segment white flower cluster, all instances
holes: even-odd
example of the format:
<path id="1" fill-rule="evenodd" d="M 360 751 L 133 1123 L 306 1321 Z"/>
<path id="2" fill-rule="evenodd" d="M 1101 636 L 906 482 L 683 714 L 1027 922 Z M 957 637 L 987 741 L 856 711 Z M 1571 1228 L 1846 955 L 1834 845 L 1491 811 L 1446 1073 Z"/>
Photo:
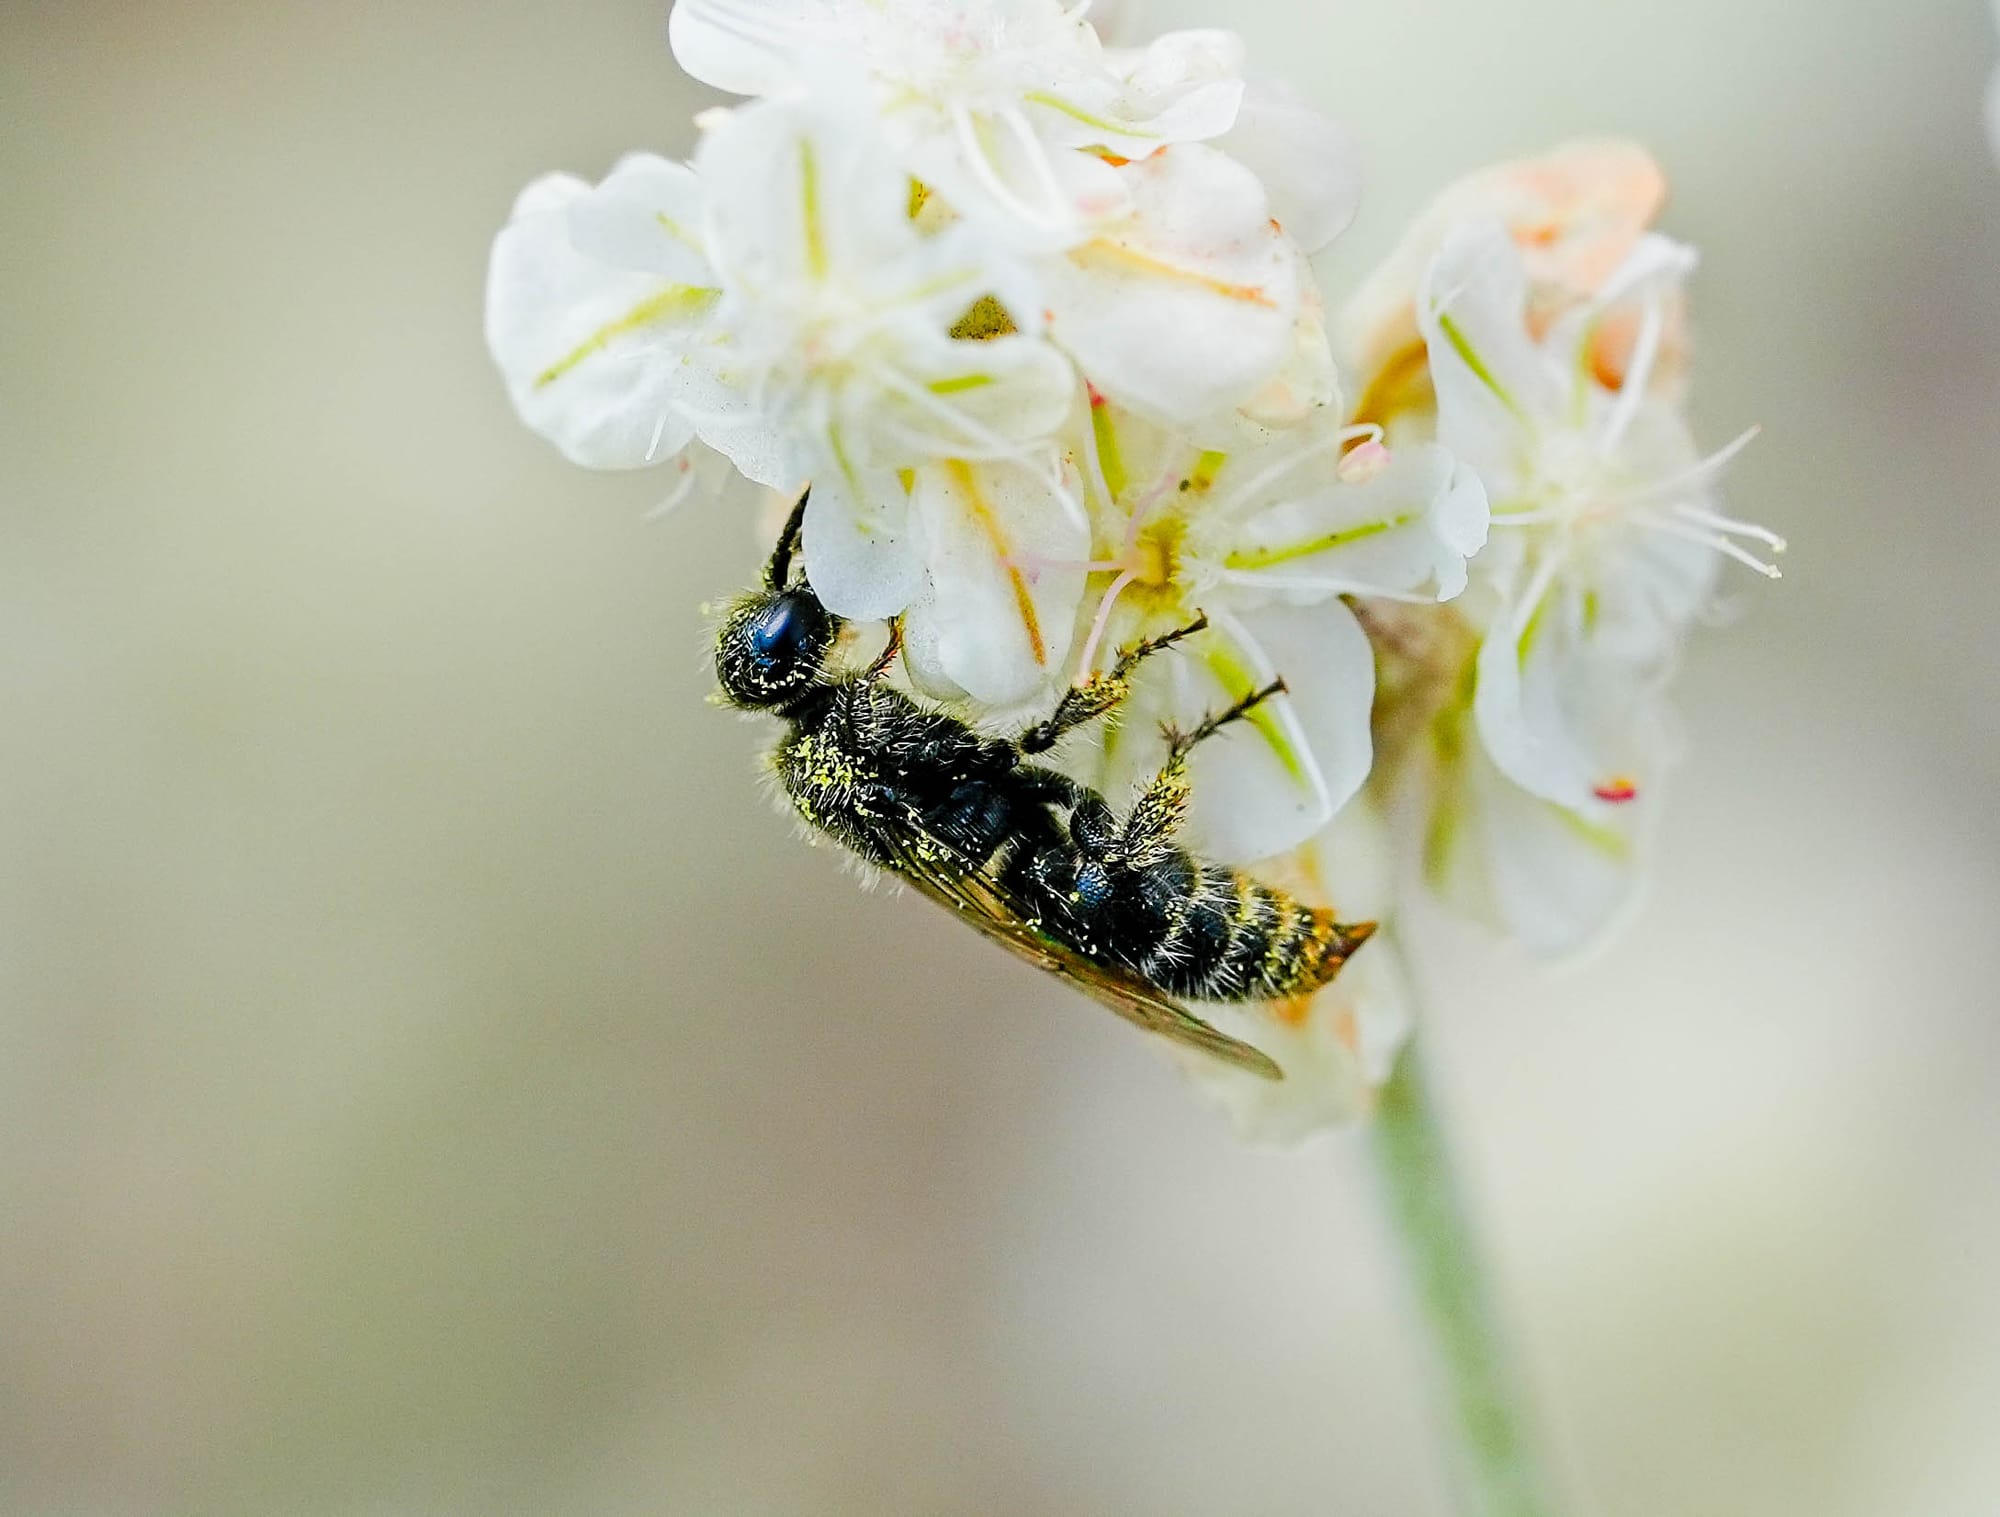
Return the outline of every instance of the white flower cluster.
<path id="1" fill-rule="evenodd" d="M 1623 144 L 1586 144 L 1457 185 L 1331 323 L 1307 259 L 1351 218 L 1359 183 L 1352 146 L 1338 127 L 1280 86 L 1246 75 L 1240 39 L 1221 31 L 1172 32 L 1135 51 L 1106 47 L 1082 12 L 1053 0 L 677 0 L 671 43 L 689 73 L 750 102 L 705 114 L 692 161 L 630 156 L 597 186 L 560 175 L 530 185 L 494 247 L 487 338 L 522 418 L 576 462 L 599 468 L 673 467 L 683 495 L 740 475 L 786 493 L 813 486 L 802 551 L 815 591 L 846 618 L 902 617 L 908 676 L 925 693 L 996 721 L 1038 708 L 1131 642 L 1207 616 L 1211 631 L 1145 666 L 1124 720 L 1071 765 L 1116 798 L 1160 762 L 1159 724 L 1186 725 L 1282 672 L 1290 693 L 1195 756 L 1195 846 L 1291 878 L 1350 917 L 1388 912 L 1406 854 L 1452 897 L 1541 951 L 1567 951 L 1597 934 L 1628 900 L 1671 742 L 1660 687 L 1726 556 L 1766 570 L 1776 539 L 1722 514 L 1714 479 L 1738 444 L 1701 458 L 1682 420 L 1688 249 L 1647 231 L 1663 188 L 1650 158 Z M 1225 1012 L 1219 1022 L 1271 1049 L 1296 1078 L 1223 1087 L 1265 1129 L 1297 1132 L 1358 1110 L 1403 1033 L 1402 995 L 1387 951 L 1366 951 L 1312 1007 Z"/>

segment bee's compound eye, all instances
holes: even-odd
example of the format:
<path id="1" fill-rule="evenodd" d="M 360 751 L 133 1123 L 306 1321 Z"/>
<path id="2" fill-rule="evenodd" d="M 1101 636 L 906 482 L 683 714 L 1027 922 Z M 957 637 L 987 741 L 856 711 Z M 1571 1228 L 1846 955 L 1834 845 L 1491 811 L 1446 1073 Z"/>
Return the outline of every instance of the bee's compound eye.
<path id="1" fill-rule="evenodd" d="M 815 650 L 824 642 L 827 617 L 816 598 L 787 593 L 779 597 L 757 615 L 747 630 L 749 644 L 757 657 L 771 667 L 786 667 Z"/>

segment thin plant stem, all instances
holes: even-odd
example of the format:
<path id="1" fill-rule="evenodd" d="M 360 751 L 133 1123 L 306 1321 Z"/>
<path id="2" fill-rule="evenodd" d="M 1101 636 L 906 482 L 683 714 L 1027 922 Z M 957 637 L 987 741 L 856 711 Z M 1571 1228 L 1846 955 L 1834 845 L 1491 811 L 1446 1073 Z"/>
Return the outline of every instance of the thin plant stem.
<path id="1" fill-rule="evenodd" d="M 1379 1187 L 1429 1352 L 1429 1376 L 1437 1415 L 1453 1445 L 1461 1517 L 1557 1517 L 1558 1509 L 1525 1406 L 1517 1367 L 1498 1317 L 1477 1237 L 1464 1204 L 1447 1137 L 1421 1047 L 1405 1048 L 1393 1077 L 1383 1089 L 1371 1134 Z"/>

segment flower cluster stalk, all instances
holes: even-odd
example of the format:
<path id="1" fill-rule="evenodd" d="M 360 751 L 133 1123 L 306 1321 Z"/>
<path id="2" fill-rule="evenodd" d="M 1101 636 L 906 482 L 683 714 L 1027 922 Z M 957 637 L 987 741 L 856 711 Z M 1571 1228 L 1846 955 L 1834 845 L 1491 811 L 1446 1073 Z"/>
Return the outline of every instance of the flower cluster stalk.
<path id="1" fill-rule="evenodd" d="M 1451 1444 L 1461 1517 L 1559 1517 L 1553 1483 L 1542 1461 L 1518 1366 L 1496 1304 L 1493 1285 L 1454 1163 L 1451 1142 L 1422 1047 L 1413 1039 L 1384 1088 L 1369 1136 L 1379 1192 L 1427 1353 L 1426 1371 L 1437 1419 Z"/>

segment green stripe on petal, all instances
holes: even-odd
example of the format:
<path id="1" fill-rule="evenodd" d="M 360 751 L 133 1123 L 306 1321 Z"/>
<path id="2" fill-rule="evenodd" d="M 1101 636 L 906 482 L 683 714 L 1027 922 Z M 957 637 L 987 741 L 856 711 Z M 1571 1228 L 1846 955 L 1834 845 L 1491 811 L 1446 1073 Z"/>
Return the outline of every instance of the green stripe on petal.
<path id="1" fill-rule="evenodd" d="M 533 385 L 539 390 L 551 385 L 606 348 L 620 337 L 630 335 L 656 323 L 690 318 L 707 309 L 720 296 L 716 289 L 674 284 L 642 302 L 624 315 L 601 326 L 568 353 L 537 375 Z"/>
<path id="2" fill-rule="evenodd" d="M 1392 531 L 1419 519 L 1419 513 L 1411 513 L 1336 531 L 1301 543 L 1230 553 L 1224 560 L 1225 566 L 1234 570 L 1259 570 L 1280 565 Z"/>
<path id="3" fill-rule="evenodd" d="M 801 176 L 801 211 L 808 266 L 815 279 L 825 279 L 829 270 L 829 261 L 821 219 L 818 166 L 811 141 L 802 139 L 799 144 Z"/>
<path id="4" fill-rule="evenodd" d="M 1159 134 L 1098 116 L 1048 91 L 1030 91 L 1021 96 L 1024 101 L 1046 107 L 1090 127 L 1118 135 L 1146 140 L 1157 140 Z"/>
<path id="5" fill-rule="evenodd" d="M 1462 328 L 1452 316 L 1445 312 L 1437 312 L 1435 319 L 1438 326 L 1456 353 L 1471 371 L 1509 412 L 1525 422 L 1526 418 L 1515 398 L 1502 384 L 1472 344 Z"/>
<path id="6" fill-rule="evenodd" d="M 997 382 L 992 375 L 974 373 L 930 382 L 927 387 L 932 393 L 942 396 L 983 388 Z"/>
<path id="7" fill-rule="evenodd" d="M 1262 735 L 1290 778 L 1302 786 L 1312 786 L 1311 770 L 1271 704 L 1266 702 L 1252 709 L 1244 718 Z M 1239 700 L 1256 690 L 1261 683 L 1250 668 L 1229 648 L 1212 646 L 1205 655 L 1206 664 L 1233 700 Z"/>
<path id="8" fill-rule="evenodd" d="M 1582 842 L 1611 858 L 1621 861 L 1629 859 L 1632 851 L 1631 844 L 1627 837 L 1610 825 L 1596 822 L 1569 808 L 1550 803 L 1549 808 L 1554 812 L 1567 830 Z"/>
<path id="9" fill-rule="evenodd" d="M 1107 405 L 1093 401 L 1091 409 L 1092 430 L 1097 450 L 1099 464 L 1108 493 L 1114 503 L 1122 498 L 1129 482 L 1122 458 L 1114 422 Z"/>
<path id="10" fill-rule="evenodd" d="M 1188 477 L 1188 489 L 1205 492 L 1211 488 L 1227 460 L 1226 452 L 1210 450 L 1200 453 Z"/>

